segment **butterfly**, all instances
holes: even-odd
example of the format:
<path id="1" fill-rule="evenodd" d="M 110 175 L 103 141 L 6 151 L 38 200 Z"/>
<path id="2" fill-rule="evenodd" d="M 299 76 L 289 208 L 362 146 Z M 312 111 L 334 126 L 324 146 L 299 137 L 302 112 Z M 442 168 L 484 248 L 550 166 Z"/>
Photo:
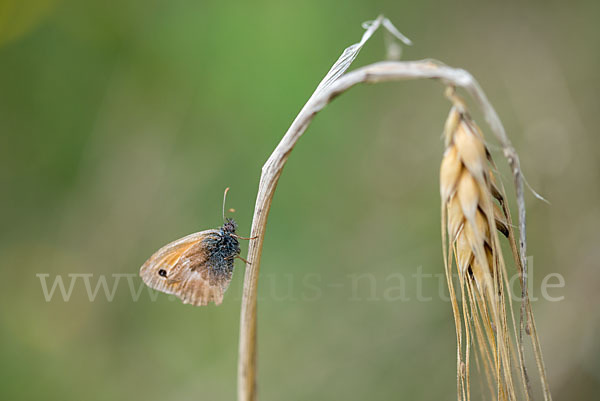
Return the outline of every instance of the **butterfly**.
<path id="1" fill-rule="evenodd" d="M 234 259 L 238 258 L 248 263 L 245 259 L 240 257 L 240 247 L 238 239 L 255 239 L 236 236 L 237 223 L 231 218 L 225 219 L 225 200 L 229 187 L 224 192 L 223 209 L 223 226 L 217 229 L 212 229 L 194 233 L 167 244 L 152 255 L 140 268 L 140 275 L 144 283 L 154 289 L 169 294 L 173 294 L 180 298 L 184 304 L 191 304 L 196 306 L 205 305 L 213 301 L 217 306 L 222 302 L 224 294 L 230 283 L 234 268 Z"/>

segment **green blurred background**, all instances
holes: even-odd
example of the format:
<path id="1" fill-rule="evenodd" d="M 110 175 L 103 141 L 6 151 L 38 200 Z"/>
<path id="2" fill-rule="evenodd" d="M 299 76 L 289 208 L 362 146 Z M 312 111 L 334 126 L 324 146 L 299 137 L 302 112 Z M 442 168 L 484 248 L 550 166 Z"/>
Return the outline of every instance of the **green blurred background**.
<path id="1" fill-rule="evenodd" d="M 195 308 L 160 294 L 154 303 L 145 290 L 135 303 L 123 277 L 111 303 L 102 293 L 90 303 L 81 277 L 67 303 L 57 294 L 46 303 L 38 274 L 47 273 L 49 285 L 60 274 L 68 287 L 70 274 L 91 274 L 94 287 L 100 275 L 133 274 L 158 247 L 188 233 L 219 226 L 222 189 L 231 186 L 228 206 L 235 208 L 241 235 L 249 233 L 260 168 L 316 85 L 343 49 L 360 38 L 362 22 L 384 12 L 416 45 L 404 49 L 404 59 L 435 58 L 470 71 L 481 83 L 499 113 L 520 155 L 528 182 L 552 202 L 545 205 L 528 193 L 529 253 L 533 258 L 535 296 L 545 275 L 556 272 L 564 276 L 566 287 L 551 290 L 551 296 L 565 296 L 561 302 L 534 302 L 552 390 L 556 399 L 590 399 L 600 391 L 599 224 L 599 51 L 599 2 L 497 2 L 370 1 L 233 2 L 130 0 L 120 1 L 0 0 L 0 251 L 2 267 L 0 315 L 0 398 L 4 400 L 229 400 L 234 399 L 240 299 L 244 265 L 240 263 L 221 307 Z M 434 299 L 421 303 L 412 274 L 442 273 L 438 176 L 442 146 L 440 135 L 449 106 L 439 82 L 406 82 L 358 87 L 336 100 L 315 120 L 294 151 L 283 174 L 271 210 L 262 261 L 259 312 L 259 391 L 261 400 L 408 400 L 455 399 L 455 337 L 450 305 L 437 297 L 438 279 L 424 280 L 422 293 Z M 385 55 L 381 32 L 368 43 L 355 65 L 378 61 Z M 385 300 L 391 273 L 406 276 L 406 300 Z M 376 287 L 373 296 L 368 280 L 353 288 L 352 276 L 368 272 Z M 496 159 L 508 178 L 503 157 L 496 151 Z M 137 292 L 142 281 L 132 280 Z"/>

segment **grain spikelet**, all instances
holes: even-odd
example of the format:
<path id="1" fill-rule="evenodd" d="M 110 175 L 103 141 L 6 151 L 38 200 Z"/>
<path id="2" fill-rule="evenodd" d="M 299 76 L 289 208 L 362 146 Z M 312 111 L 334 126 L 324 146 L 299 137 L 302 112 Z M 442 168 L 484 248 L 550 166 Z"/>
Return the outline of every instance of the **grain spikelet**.
<path id="1" fill-rule="evenodd" d="M 486 379 L 493 399 L 501 400 L 532 399 L 528 375 L 524 363 L 522 343 L 517 343 L 518 335 L 510 295 L 505 295 L 505 289 L 509 288 L 506 266 L 502 253 L 499 233 L 508 238 L 517 268 L 521 268 L 503 188 L 498 186 L 493 173 L 494 165 L 481 132 L 467 112 L 464 103 L 450 87 L 447 93 L 453 104 L 444 129 L 445 150 L 440 169 L 440 192 L 442 204 L 442 228 L 444 259 L 457 332 L 457 384 L 459 400 L 470 400 L 470 370 L 471 348 L 476 347 L 475 361 L 478 369 Z M 537 338 L 533 337 L 533 342 L 546 401 L 551 399 L 547 386 Z M 458 276 L 459 298 L 454 288 L 453 266 Z M 526 298 L 528 325 L 533 323 L 529 302 Z M 512 335 L 509 327 L 509 316 L 512 323 Z"/>

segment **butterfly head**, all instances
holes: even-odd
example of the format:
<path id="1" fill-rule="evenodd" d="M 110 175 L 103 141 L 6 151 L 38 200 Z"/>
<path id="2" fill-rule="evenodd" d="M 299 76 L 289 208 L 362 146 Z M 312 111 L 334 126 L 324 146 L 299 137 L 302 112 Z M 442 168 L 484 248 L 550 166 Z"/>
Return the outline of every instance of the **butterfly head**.
<path id="1" fill-rule="evenodd" d="M 224 223 L 222 227 L 222 231 L 225 233 L 231 234 L 235 234 L 237 228 L 237 224 L 233 219 L 229 218 L 227 218 Z"/>

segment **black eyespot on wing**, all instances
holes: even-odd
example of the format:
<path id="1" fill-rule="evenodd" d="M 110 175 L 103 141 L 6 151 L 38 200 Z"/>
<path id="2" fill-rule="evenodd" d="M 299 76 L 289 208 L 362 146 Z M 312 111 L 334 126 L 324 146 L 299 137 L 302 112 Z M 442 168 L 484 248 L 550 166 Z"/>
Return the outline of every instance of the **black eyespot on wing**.
<path id="1" fill-rule="evenodd" d="M 162 269 L 161 268 L 158 272 L 159 276 L 163 277 L 167 277 L 167 273 L 166 270 Z"/>

